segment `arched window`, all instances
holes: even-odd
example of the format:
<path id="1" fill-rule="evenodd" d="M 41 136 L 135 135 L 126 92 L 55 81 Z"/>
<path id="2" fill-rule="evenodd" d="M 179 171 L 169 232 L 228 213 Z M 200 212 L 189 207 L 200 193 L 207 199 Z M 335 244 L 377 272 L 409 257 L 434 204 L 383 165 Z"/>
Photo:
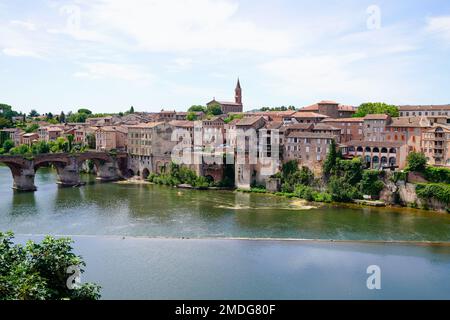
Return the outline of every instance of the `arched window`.
<path id="1" fill-rule="evenodd" d="M 389 153 L 396 153 L 396 149 L 394 148 L 390 148 L 389 151 Z"/>
<path id="2" fill-rule="evenodd" d="M 373 150 L 374 153 L 378 153 L 379 152 L 379 148 L 378 147 L 374 147 Z"/>
<path id="3" fill-rule="evenodd" d="M 383 156 L 382 158 L 381 156 L 381 165 L 382 167 L 387 165 L 388 160 L 387 157 Z"/>
<path id="4" fill-rule="evenodd" d="M 357 148 L 357 152 L 363 152 L 363 147 L 359 146 Z"/>
<path id="5" fill-rule="evenodd" d="M 391 166 L 395 166 L 396 164 L 396 158 L 394 157 L 390 157 L 389 160 L 389 165 Z"/>
<path id="6" fill-rule="evenodd" d="M 387 148 L 383 147 L 381 150 L 381 153 L 387 153 Z"/>
<path id="7" fill-rule="evenodd" d="M 365 152 L 371 152 L 371 148 L 370 147 L 366 147 L 365 150 Z"/>
<path id="8" fill-rule="evenodd" d="M 379 158 L 378 156 L 374 156 L 372 159 L 372 164 L 374 169 L 378 169 L 379 167 Z"/>

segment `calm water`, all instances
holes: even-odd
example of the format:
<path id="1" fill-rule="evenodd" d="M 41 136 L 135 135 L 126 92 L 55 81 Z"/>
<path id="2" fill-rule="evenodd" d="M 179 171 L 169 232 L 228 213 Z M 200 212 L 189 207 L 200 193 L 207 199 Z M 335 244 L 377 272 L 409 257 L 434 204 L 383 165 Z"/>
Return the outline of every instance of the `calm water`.
<path id="1" fill-rule="evenodd" d="M 12 179 L 8 168 L 0 167 L 0 229 L 13 229 L 16 233 L 29 234 L 97 235 L 120 235 L 157 237 L 222 238 L 226 237 L 364 240 L 450 241 L 450 215 L 446 214 L 403 209 L 351 208 L 329 206 L 312 209 L 302 207 L 299 200 L 292 200 L 279 197 L 223 191 L 202 191 L 182 190 L 154 185 L 132 185 L 108 183 L 93 183 L 80 188 L 57 188 L 53 171 L 40 169 L 36 178 L 37 193 L 16 193 L 11 189 Z"/>
<path id="2" fill-rule="evenodd" d="M 55 183 L 55 173 L 41 168 L 36 178 L 37 193 L 13 193 L 12 179 L 8 168 L 0 167 L 0 230 L 14 230 L 19 242 L 30 238 L 39 239 L 42 234 L 73 235 L 76 251 L 84 256 L 88 267 L 82 281 L 94 281 L 103 285 L 103 298 L 169 298 L 176 299 L 193 298 L 241 299 L 368 298 L 441 298 L 450 299 L 450 246 L 439 246 L 353 242 L 345 243 L 298 241 L 270 241 L 223 240 L 231 237 L 254 238 L 289 238 L 306 239 L 450 241 L 450 215 L 408 210 L 333 207 L 307 208 L 298 201 L 269 196 L 228 192 L 180 190 L 152 185 L 103 184 L 93 182 L 90 176 L 84 178 L 92 183 L 80 188 L 58 188 Z M 371 291 L 366 288 L 366 267 L 374 264 L 380 266 L 382 271 L 382 290 Z M 191 238 L 187 239 L 154 239 L 159 238 Z"/>

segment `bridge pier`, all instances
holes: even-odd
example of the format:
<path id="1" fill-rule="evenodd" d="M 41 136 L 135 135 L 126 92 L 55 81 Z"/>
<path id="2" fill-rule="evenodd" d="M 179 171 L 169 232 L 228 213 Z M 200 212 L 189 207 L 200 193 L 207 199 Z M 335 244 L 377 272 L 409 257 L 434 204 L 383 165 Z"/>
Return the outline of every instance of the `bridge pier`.
<path id="1" fill-rule="evenodd" d="M 103 181 L 105 181 L 103 182 L 120 180 L 122 178 L 119 172 L 117 161 L 106 162 L 102 161 L 104 162 L 100 162 L 97 166 L 97 180 Z"/>
<path id="2" fill-rule="evenodd" d="M 73 186 L 77 186 L 81 185 L 81 179 L 80 174 L 79 165 L 75 158 L 70 158 L 69 162 L 67 165 L 63 166 L 56 166 L 58 179 L 57 182 L 60 186 L 65 186 L 69 187 Z"/>
<path id="3" fill-rule="evenodd" d="M 34 183 L 35 177 L 35 173 L 34 169 L 26 168 L 22 168 L 24 169 L 19 169 L 18 172 L 14 172 L 17 170 L 13 170 L 13 189 L 14 189 L 18 191 L 36 191 L 37 189 Z"/>

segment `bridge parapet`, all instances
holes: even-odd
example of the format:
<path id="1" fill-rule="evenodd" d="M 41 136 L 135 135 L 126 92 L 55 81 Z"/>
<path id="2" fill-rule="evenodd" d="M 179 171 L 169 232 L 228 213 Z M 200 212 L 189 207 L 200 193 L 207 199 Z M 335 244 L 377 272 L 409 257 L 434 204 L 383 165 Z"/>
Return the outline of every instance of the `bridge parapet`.
<path id="1" fill-rule="evenodd" d="M 57 183 L 63 186 L 76 186 L 81 184 L 80 171 L 83 162 L 87 160 L 92 160 L 97 168 L 97 179 L 104 181 L 113 181 L 121 179 L 123 175 L 121 169 L 123 169 L 121 165 L 124 161 L 126 164 L 127 153 L 110 154 L 105 152 L 88 151 L 83 153 L 55 153 L 34 155 L 31 159 L 20 155 L 4 155 L 0 156 L 0 163 L 5 163 L 11 170 L 14 182 L 12 188 L 23 191 L 35 191 L 36 187 L 34 183 L 35 174 L 39 167 L 50 164 L 54 165 L 56 169 L 58 177 Z"/>

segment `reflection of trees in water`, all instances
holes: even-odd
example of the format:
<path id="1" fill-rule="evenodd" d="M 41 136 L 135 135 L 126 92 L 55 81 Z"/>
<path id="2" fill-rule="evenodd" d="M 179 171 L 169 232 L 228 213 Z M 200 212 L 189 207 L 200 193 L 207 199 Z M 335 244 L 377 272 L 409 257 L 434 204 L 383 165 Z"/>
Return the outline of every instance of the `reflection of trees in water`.
<path id="1" fill-rule="evenodd" d="M 11 204 L 8 213 L 13 216 L 36 214 L 38 213 L 36 202 L 35 194 L 32 192 L 21 192 L 15 191 L 12 195 Z"/>

